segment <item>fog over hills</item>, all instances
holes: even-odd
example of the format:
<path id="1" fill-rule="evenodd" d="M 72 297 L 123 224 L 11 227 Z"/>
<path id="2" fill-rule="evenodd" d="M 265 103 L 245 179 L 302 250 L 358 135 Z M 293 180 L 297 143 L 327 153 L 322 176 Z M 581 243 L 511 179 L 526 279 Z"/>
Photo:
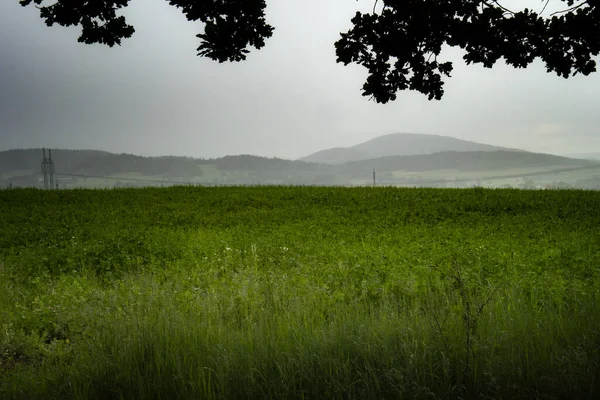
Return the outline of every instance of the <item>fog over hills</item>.
<path id="1" fill-rule="evenodd" d="M 326 149 L 299 160 L 260 157 L 252 155 L 234 155 L 211 159 L 171 156 L 149 157 L 92 150 L 71 150 L 53 149 L 52 156 L 55 163 L 56 179 L 59 188 L 140 186 L 185 184 L 206 185 L 255 185 L 272 184 L 295 185 L 372 185 L 374 171 L 379 185 L 463 187 L 471 185 L 486 185 L 492 187 L 545 187 L 558 184 L 563 187 L 600 188 L 600 162 L 505 148 L 436 135 L 397 133 L 380 136 L 352 147 Z M 44 186 L 41 170 L 42 149 L 0 151 L 0 187 Z"/>
<path id="2" fill-rule="evenodd" d="M 337 166 L 340 170 L 351 171 L 359 171 L 371 168 L 381 171 L 408 171 L 417 172 L 449 170 L 456 171 L 477 171 L 481 172 L 520 168 L 577 167 L 595 165 L 592 160 L 575 159 L 553 155 L 515 151 L 497 150 L 499 151 L 469 151 L 463 152 L 447 151 L 430 154 L 403 156 L 390 156 L 373 159 L 356 161 Z"/>
<path id="3" fill-rule="evenodd" d="M 595 152 L 597 153 L 580 153 L 564 154 L 560 154 L 565 157 L 582 159 L 595 160 L 600 160 L 600 152 Z"/>
<path id="4" fill-rule="evenodd" d="M 519 151 L 493 150 L 489 151 L 446 151 L 429 154 L 388 156 L 333 165 L 329 164 L 245 155 L 228 156 L 214 159 L 198 159 L 172 156 L 146 157 L 89 150 L 52 150 L 52 157 L 55 163 L 56 177 L 55 181 L 59 188 L 157 186 L 184 184 L 205 185 L 331 185 L 357 186 L 373 184 L 373 173 L 376 169 L 378 185 L 410 186 L 463 187 L 478 185 L 493 187 L 545 187 L 558 184 L 562 187 L 600 188 L 600 162 Z M 42 156 L 41 149 L 0 151 L 0 188 L 19 187 L 44 187 L 40 164 Z"/>
<path id="5" fill-rule="evenodd" d="M 512 151 L 523 151 L 516 149 L 512 149 L 484 144 L 453 138 L 448 136 L 404 133 L 394 133 L 380 136 L 366 142 L 350 147 L 341 147 L 322 150 L 301 158 L 302 161 L 316 162 L 328 164 L 342 164 L 346 162 L 366 160 L 390 156 L 404 156 L 423 155 L 449 151 L 462 152 L 477 151 L 490 152 L 503 150 Z"/>

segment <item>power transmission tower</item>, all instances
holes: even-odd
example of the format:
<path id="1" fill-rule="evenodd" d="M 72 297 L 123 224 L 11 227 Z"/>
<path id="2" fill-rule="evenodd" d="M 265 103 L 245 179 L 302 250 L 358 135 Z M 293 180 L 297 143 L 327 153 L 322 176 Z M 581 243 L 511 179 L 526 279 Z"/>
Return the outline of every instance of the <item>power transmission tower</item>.
<path id="1" fill-rule="evenodd" d="M 53 159 L 52 161 L 51 149 L 48 150 L 49 154 L 49 164 L 48 168 L 49 176 L 49 185 L 50 189 L 54 189 L 55 188 L 54 179 L 55 169 Z"/>
<path id="2" fill-rule="evenodd" d="M 43 158 L 41 164 L 41 168 L 44 180 L 44 189 L 47 190 L 48 188 L 48 175 L 47 166 L 48 162 L 46 156 L 45 148 L 42 149 L 43 153 Z"/>
<path id="3" fill-rule="evenodd" d="M 44 178 L 44 189 L 46 190 L 54 188 L 54 178 L 55 170 L 54 163 L 51 156 L 51 151 L 52 150 L 48 149 L 48 159 L 46 156 L 46 150 L 47 149 L 43 148 L 43 158 L 41 163 L 41 167 Z"/>

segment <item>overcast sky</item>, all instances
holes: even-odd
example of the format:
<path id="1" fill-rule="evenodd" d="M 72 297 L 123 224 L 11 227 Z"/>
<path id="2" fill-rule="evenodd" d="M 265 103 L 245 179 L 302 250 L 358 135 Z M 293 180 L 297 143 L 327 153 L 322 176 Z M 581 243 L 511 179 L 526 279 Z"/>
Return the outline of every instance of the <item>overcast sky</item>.
<path id="1" fill-rule="evenodd" d="M 124 13 L 137 32 L 120 47 L 78 44 L 79 28 L 46 27 L 34 7 L 21 8 L 17 0 L 0 0 L 0 149 L 45 147 L 52 148 L 95 149 L 146 155 L 181 155 L 208 158 L 237 154 L 298 158 L 328 147 L 351 146 L 383 134 L 398 132 L 438 134 L 490 144 L 556 154 L 600 152 L 600 112 L 600 74 L 566 80 L 546 73 L 543 64 L 537 62 L 525 70 L 516 70 L 499 62 L 493 69 L 463 65 L 459 49 L 445 52 L 446 59 L 456 62 L 452 78 L 447 79 L 443 101 L 428 101 L 424 95 L 412 92 L 400 92 L 397 101 L 382 106 L 361 96 L 360 90 L 367 73 L 362 67 L 335 63 L 334 43 L 341 32 L 350 29 L 350 19 L 358 9 L 369 10 L 373 0 L 268 0 L 267 19 L 277 29 L 262 50 L 253 50 L 245 62 L 222 64 L 196 56 L 200 26 L 187 21 L 183 15 L 164 0 L 134 0 Z M 540 0 L 512 1 L 525 6 L 541 8 Z"/>

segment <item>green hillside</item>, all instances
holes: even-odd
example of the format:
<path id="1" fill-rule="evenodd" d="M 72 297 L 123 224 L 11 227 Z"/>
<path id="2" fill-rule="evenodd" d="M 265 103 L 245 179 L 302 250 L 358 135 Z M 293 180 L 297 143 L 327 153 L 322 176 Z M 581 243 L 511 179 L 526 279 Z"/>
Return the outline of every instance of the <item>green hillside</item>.
<path id="1" fill-rule="evenodd" d="M 592 161 L 562 157 L 548 154 L 507 151 L 486 152 L 480 151 L 458 152 L 452 151 L 425 155 L 405 156 L 392 156 L 348 163 L 338 167 L 339 170 L 354 172 L 372 168 L 382 171 L 394 171 L 398 170 L 411 171 L 451 170 L 462 171 L 481 171 L 483 172 L 519 168 L 571 167 L 585 166 L 596 164 Z"/>
<path id="2" fill-rule="evenodd" d="M 477 151 L 482 152 L 492 152 L 500 150 L 515 151 L 521 150 L 510 149 L 463 140 L 445 136 L 420 134 L 400 133 L 394 133 L 377 137 L 368 141 L 351 147 L 326 149 L 302 158 L 303 161 L 318 162 L 328 164 L 342 164 L 347 162 L 365 160 L 383 157 L 396 156 L 422 155 L 448 151 L 465 152 Z"/>
<path id="3" fill-rule="evenodd" d="M 447 186 L 458 187 L 478 185 L 495 186 L 531 187 L 559 185 L 567 187 L 600 188 L 599 162 L 518 151 L 478 151 L 460 152 L 450 151 L 424 155 L 384 157 L 335 165 L 244 155 L 230 156 L 214 159 L 196 159 L 188 157 L 150 157 L 85 150 L 57 150 L 52 152 L 56 172 L 55 181 L 60 188 L 146 186 L 184 184 L 207 185 L 258 185 L 262 184 L 313 185 L 372 185 L 374 168 L 377 176 L 376 183 L 386 185 L 415 186 Z M 40 149 L 0 151 L 0 187 L 43 187 L 40 163 L 42 158 Z"/>

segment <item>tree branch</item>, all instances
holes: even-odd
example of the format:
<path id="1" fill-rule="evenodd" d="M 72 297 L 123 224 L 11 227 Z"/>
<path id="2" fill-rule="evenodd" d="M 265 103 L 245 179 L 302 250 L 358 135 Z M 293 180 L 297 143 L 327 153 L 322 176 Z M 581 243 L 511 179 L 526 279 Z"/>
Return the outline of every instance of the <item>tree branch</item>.
<path id="1" fill-rule="evenodd" d="M 482 4 L 484 4 L 491 8 L 495 6 L 493 5 L 494 3 L 497 7 L 510 14 L 514 16 L 515 12 L 501 5 L 498 1 L 499 0 L 490 0 L 493 4 L 489 4 L 491 3 L 487 0 L 482 0 Z"/>
<path id="2" fill-rule="evenodd" d="M 578 5 L 572 7 L 564 10 L 553 12 L 555 13 L 550 14 L 550 18 L 551 17 L 555 15 L 570 12 L 574 11 L 582 7 L 583 6 L 588 4 L 587 0 L 584 0 L 583 2 Z"/>
<path id="3" fill-rule="evenodd" d="M 543 14 L 543 13 L 547 7 L 548 5 L 550 0 L 546 0 L 546 2 L 544 6 L 539 14 L 539 15 Z"/>
<path id="4" fill-rule="evenodd" d="M 40 10 L 45 9 L 47 9 L 55 7 L 58 3 L 57 1 L 56 3 L 46 6 L 41 6 L 43 5 L 38 6 L 37 4 L 34 4 L 34 7 Z"/>

